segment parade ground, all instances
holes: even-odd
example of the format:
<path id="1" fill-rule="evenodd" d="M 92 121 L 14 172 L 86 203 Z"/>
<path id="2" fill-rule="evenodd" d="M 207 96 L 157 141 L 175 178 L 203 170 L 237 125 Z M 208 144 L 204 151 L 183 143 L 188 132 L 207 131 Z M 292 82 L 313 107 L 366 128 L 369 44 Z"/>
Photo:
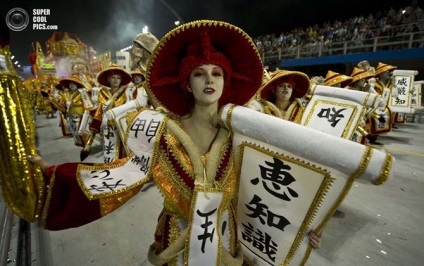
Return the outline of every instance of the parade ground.
<path id="1" fill-rule="evenodd" d="M 380 186 L 357 180 L 338 209 L 344 213 L 344 217 L 333 217 L 323 232 L 321 248 L 312 252 L 307 264 L 313 266 L 336 265 L 423 265 L 424 259 L 423 245 L 424 239 L 424 205 L 423 201 L 424 187 L 424 124 L 417 121 L 401 125 L 390 133 L 380 137 L 379 141 L 385 144 L 379 148 L 392 153 L 396 160 L 394 165 L 393 174 L 387 182 Z M 58 265 L 63 266 L 100 265 L 104 266 L 113 265 L 149 265 L 147 258 L 148 249 L 153 242 L 154 233 L 158 215 L 162 209 L 162 198 L 155 186 L 146 187 L 137 195 L 118 210 L 99 220 L 78 228 L 59 231 L 47 231 L 41 228 L 41 223 L 35 223 L 31 226 L 36 245 L 33 250 L 38 253 L 40 261 L 32 264 L 45 266 Z M 73 145 L 73 139 L 62 137 L 56 118 L 47 119 L 44 115 L 38 115 L 36 119 L 38 148 L 40 154 L 51 164 L 66 162 L 78 162 L 80 149 Z M 85 162 L 102 162 L 102 145 L 96 141 L 93 146 L 93 154 L 87 158 Z"/>

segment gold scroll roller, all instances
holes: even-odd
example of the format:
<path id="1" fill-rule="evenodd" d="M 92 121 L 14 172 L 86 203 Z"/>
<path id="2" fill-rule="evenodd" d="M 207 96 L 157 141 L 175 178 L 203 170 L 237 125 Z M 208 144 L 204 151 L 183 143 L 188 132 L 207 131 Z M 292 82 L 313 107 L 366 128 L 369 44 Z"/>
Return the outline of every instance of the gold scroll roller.
<path id="1" fill-rule="evenodd" d="M 10 57 L 10 51 L 8 46 L 4 47 L 0 47 L 0 55 L 4 55 L 7 69 L 0 72 L 0 177 L 0 184 L 2 191 L 2 195 L 9 208 L 16 214 L 23 219 L 30 222 L 34 221 L 39 217 L 44 199 L 44 181 L 42 173 L 38 166 L 33 165 L 26 159 L 27 155 L 36 154 L 35 129 L 35 122 L 28 99 L 28 92 L 23 86 L 19 76 L 15 73 Z"/>

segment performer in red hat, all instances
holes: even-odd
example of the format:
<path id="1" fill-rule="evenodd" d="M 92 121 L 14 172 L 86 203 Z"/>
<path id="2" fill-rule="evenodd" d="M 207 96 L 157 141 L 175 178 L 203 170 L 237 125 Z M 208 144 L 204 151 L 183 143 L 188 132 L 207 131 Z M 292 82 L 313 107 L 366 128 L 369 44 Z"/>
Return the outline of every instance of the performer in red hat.
<path id="1" fill-rule="evenodd" d="M 149 252 L 149 261 L 155 265 L 177 265 L 190 263 L 198 266 L 192 260 L 207 262 L 214 260 L 221 265 L 243 265 L 243 256 L 237 234 L 237 216 L 235 212 L 238 190 L 238 183 L 232 148 L 232 134 L 218 123 L 218 109 L 228 103 L 243 105 L 253 97 L 261 85 L 263 64 L 252 40 L 244 31 L 230 24 L 216 21 L 195 21 L 178 27 L 162 38 L 147 67 L 147 91 L 156 110 L 146 109 L 131 117 L 127 143 L 135 155 L 107 164 L 93 165 L 89 164 L 67 163 L 50 167 L 39 156 L 29 157 L 30 161 L 39 164 L 45 173 L 50 184 L 46 201 L 50 204 L 44 211 L 43 223 L 47 229 L 58 230 L 80 226 L 103 216 L 117 208 L 138 192 L 146 182 L 155 182 L 164 197 L 164 208 L 159 218 L 154 242 Z M 209 234 L 199 235 L 190 229 L 198 217 L 216 222 L 225 222 L 225 226 Z M 310 242 L 315 246 L 319 246 L 319 237 L 312 235 Z M 196 239 L 196 252 L 190 245 L 187 238 Z M 219 211 L 205 212 L 218 203 Z M 66 187 L 68 194 L 60 192 Z"/>
<path id="2" fill-rule="evenodd" d="M 108 110 L 126 103 L 127 99 L 125 92 L 127 86 L 131 81 L 133 77 L 119 66 L 112 65 L 99 73 L 97 78 L 100 85 L 104 86 L 98 93 L 98 105 L 91 123 L 89 127 L 91 132 L 91 136 L 87 142 L 84 148 L 81 152 L 81 162 L 89 155 L 92 143 L 96 134 L 103 132 L 104 142 L 104 159 L 105 163 L 110 162 L 114 160 L 125 156 L 125 152 L 115 125 L 109 123 L 104 117 L 104 113 Z"/>
<path id="3" fill-rule="evenodd" d="M 299 124 L 303 113 L 303 106 L 300 100 L 308 91 L 310 84 L 308 76 L 302 72 L 279 70 L 274 72 L 270 80 L 261 87 L 259 95 L 260 95 L 260 101 L 264 106 L 265 113 L 276 116 L 283 119 L 294 122 Z"/>

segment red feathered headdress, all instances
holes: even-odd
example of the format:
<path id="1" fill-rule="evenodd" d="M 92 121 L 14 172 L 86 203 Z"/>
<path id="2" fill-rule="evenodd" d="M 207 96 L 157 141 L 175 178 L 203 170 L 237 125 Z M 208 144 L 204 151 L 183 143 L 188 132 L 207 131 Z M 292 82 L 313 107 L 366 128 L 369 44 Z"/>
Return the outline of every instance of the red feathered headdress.
<path id="1" fill-rule="evenodd" d="M 261 84 L 263 68 L 259 54 L 251 38 L 242 30 L 228 23 L 215 21 L 203 20 L 181 25 L 164 36 L 160 41 L 150 58 L 147 68 L 147 90 L 150 95 L 155 106 L 162 106 L 177 115 L 182 116 L 190 112 L 191 106 L 191 99 L 186 90 L 191 71 L 198 66 L 206 64 L 213 64 L 222 68 L 224 72 L 224 90 L 219 102 L 220 107 L 228 103 L 233 103 L 239 105 L 244 105 L 255 95 Z"/>

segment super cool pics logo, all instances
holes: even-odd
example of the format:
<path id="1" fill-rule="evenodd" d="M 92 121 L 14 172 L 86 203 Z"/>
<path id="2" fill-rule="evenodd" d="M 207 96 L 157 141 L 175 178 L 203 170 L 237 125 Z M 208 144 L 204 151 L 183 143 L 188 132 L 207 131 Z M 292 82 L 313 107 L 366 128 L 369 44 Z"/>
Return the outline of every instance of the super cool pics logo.
<path id="1" fill-rule="evenodd" d="M 20 31 L 24 30 L 28 26 L 30 19 L 29 15 L 24 9 L 20 8 L 12 8 L 7 14 L 6 18 L 6 22 L 9 28 L 14 31 Z M 35 30 L 57 30 L 59 26 L 55 25 L 48 25 L 48 18 L 50 15 L 50 9 L 33 9 L 32 16 L 33 14 L 32 21 L 33 22 L 32 29 Z"/>
<path id="2" fill-rule="evenodd" d="M 25 29 L 28 26 L 29 22 L 29 18 L 28 14 L 24 9 L 20 8 L 13 8 L 7 13 L 6 18 L 6 22 L 9 28 L 14 31 L 21 31 Z"/>

